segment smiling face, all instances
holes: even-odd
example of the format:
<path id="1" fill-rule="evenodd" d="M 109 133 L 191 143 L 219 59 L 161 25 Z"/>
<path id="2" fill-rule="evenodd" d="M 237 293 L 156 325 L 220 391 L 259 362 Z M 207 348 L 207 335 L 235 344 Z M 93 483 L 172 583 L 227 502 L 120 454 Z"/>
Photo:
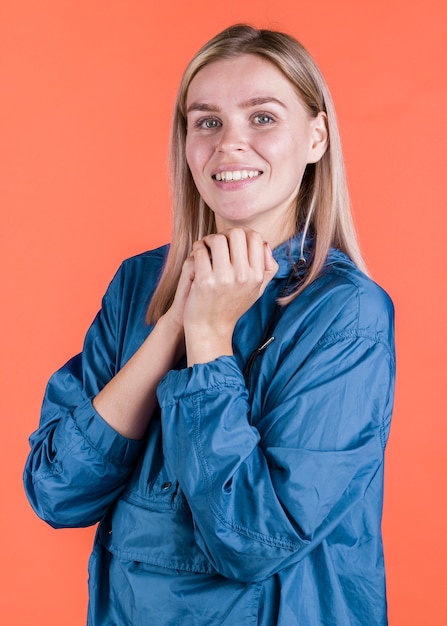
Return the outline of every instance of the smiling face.
<path id="1" fill-rule="evenodd" d="M 246 54 L 238 57 L 216 61 L 202 68 L 191 81 L 186 100 L 187 118 L 186 157 L 195 184 L 202 198 L 214 213 L 218 232 L 236 226 L 248 227 L 258 231 L 274 247 L 294 234 L 296 229 L 296 199 L 306 165 L 319 160 L 326 150 L 327 134 L 324 112 L 312 117 L 305 108 L 290 81 L 271 63 L 258 56 Z"/>

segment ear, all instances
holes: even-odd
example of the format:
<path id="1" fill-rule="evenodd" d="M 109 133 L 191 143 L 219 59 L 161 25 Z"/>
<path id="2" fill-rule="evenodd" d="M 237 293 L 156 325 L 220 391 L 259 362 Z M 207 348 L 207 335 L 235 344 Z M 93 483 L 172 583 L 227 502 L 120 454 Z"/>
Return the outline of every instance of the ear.
<path id="1" fill-rule="evenodd" d="M 325 112 L 321 111 L 317 115 L 316 117 L 312 118 L 310 122 L 311 126 L 311 145 L 308 156 L 308 163 L 315 163 L 320 160 L 326 151 L 328 146 L 328 139 L 327 116 Z"/>

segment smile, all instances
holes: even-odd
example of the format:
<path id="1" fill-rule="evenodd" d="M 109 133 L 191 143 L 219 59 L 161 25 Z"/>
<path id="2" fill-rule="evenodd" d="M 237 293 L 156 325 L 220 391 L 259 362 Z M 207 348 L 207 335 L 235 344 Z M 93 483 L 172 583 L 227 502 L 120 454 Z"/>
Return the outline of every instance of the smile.
<path id="1" fill-rule="evenodd" d="M 219 172 L 212 176 L 212 178 L 218 181 L 222 181 L 226 182 L 244 180 L 248 178 L 253 178 L 258 176 L 262 174 L 262 172 L 257 170 L 237 170 L 235 171 L 225 171 Z"/>

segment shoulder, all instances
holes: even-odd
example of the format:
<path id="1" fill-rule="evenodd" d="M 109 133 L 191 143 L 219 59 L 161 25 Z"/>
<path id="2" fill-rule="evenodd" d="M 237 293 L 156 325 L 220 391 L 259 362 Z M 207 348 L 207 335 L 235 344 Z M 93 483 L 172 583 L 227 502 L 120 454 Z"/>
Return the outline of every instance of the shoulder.
<path id="1" fill-rule="evenodd" d="M 111 282 L 107 291 L 106 297 L 130 300 L 140 299 L 142 297 L 146 300 L 154 290 L 160 278 L 166 259 L 169 249 L 169 245 L 164 245 L 156 249 L 144 252 L 126 259 L 121 264 Z"/>
<path id="2" fill-rule="evenodd" d="M 332 249 L 322 272 L 314 282 L 302 292 L 290 306 L 289 314 L 302 321 L 301 331 L 314 335 L 318 342 L 353 337 L 363 337 L 385 344 L 391 351 L 394 344 L 394 308 L 391 298 L 379 285 L 357 268 L 347 256 L 338 250 Z"/>
<path id="3" fill-rule="evenodd" d="M 158 278 L 163 268 L 169 249 L 169 245 L 164 245 L 155 249 L 144 252 L 126 259 L 122 262 L 116 275 L 122 278 L 126 278 L 130 277 L 134 279 L 142 275 L 154 275 Z"/>
<path id="4" fill-rule="evenodd" d="M 338 299 L 345 309 L 352 309 L 357 315 L 359 327 L 369 327 L 379 326 L 383 323 L 387 324 L 394 316 L 394 308 L 391 298 L 385 290 L 367 275 L 357 268 L 351 260 L 343 253 L 338 250 L 333 249 L 330 253 L 320 278 L 322 291 L 335 303 Z"/>

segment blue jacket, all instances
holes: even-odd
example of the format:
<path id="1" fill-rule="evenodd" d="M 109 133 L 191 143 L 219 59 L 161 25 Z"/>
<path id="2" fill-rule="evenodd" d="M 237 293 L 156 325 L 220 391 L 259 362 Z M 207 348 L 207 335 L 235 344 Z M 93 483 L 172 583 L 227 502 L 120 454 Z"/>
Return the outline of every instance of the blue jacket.
<path id="1" fill-rule="evenodd" d="M 54 527 L 82 527 L 100 522 L 89 566 L 90 605 L 89 625 L 276 626 L 382 626 L 387 623 L 381 524 L 384 452 L 390 426 L 395 370 L 392 303 L 384 291 L 359 271 L 343 253 L 333 249 L 319 278 L 276 316 L 270 344 L 256 353 L 275 310 L 275 303 L 299 254 L 299 236 L 274 251 L 280 268 L 262 296 L 239 321 L 234 332 L 234 357 L 222 357 L 205 364 L 169 371 L 158 387 L 159 408 L 143 441 L 128 440 L 116 432 L 93 410 L 92 399 L 134 353 L 152 329 L 144 323 L 147 306 L 165 261 L 166 247 L 125 260 L 108 288 L 100 311 L 87 334 L 83 351 L 52 376 L 46 392 L 40 427 L 30 438 L 31 450 L 25 472 L 26 493 L 37 514 Z"/>

